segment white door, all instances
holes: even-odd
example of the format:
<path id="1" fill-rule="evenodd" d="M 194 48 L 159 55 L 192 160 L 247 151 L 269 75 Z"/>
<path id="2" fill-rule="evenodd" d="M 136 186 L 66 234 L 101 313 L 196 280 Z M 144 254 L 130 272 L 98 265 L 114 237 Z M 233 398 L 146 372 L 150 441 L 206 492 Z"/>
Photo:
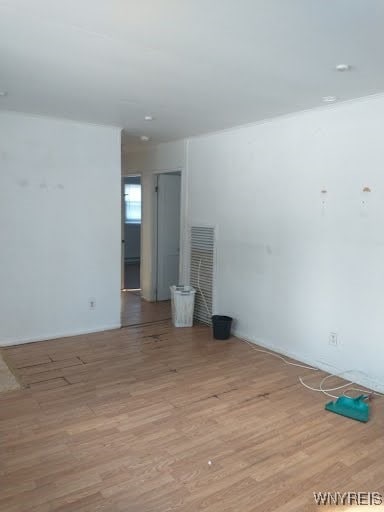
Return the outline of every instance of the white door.
<path id="1" fill-rule="evenodd" d="M 170 285 L 178 284 L 179 276 L 180 229 L 180 207 L 181 185 L 181 176 L 178 174 L 159 174 L 157 182 L 157 196 L 158 200 L 157 213 L 157 300 L 170 300 Z"/>

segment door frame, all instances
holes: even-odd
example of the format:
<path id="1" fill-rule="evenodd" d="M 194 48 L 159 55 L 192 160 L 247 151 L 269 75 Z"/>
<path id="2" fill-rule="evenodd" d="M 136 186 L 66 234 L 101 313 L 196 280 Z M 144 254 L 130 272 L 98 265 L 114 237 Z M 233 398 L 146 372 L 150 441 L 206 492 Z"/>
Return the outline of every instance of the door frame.
<path id="1" fill-rule="evenodd" d="M 181 170 L 154 172 L 154 197 L 153 222 L 153 293 L 154 301 L 158 303 L 158 279 L 159 275 L 158 270 L 158 240 L 159 242 L 158 231 L 159 226 L 158 221 L 158 216 L 159 198 L 158 193 L 159 175 L 175 175 L 180 176 L 180 209 L 179 213 L 180 219 L 179 245 L 180 247 L 179 258 L 178 280 L 180 283 L 182 262 L 182 249 L 183 241 L 182 237 L 183 231 L 183 223 L 182 221 L 183 217 L 182 213 L 183 209 L 183 174 Z"/>
<path id="2" fill-rule="evenodd" d="M 132 176 L 140 176 L 142 187 L 142 213 L 141 236 L 140 282 L 141 290 L 141 297 L 145 300 L 151 302 L 156 301 L 155 290 L 157 282 L 156 272 L 157 264 L 156 257 L 157 237 L 156 228 L 157 196 L 155 188 L 158 175 L 165 173 L 181 173 L 180 242 L 179 281 L 187 285 L 189 281 L 189 260 L 186 256 L 189 250 L 189 240 L 187 226 L 187 169 L 180 167 L 175 168 L 161 169 L 134 169 L 130 172 L 125 172 L 121 179 Z M 124 220 L 122 213 L 122 229 Z"/>

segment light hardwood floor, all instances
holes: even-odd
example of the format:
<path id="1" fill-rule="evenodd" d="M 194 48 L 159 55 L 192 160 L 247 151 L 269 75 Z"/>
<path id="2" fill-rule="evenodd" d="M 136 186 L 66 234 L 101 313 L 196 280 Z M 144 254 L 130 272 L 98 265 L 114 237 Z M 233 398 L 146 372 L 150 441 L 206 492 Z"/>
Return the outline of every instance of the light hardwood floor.
<path id="1" fill-rule="evenodd" d="M 7 349 L 6 355 L 26 389 L 0 395 L 0 510 L 6 512 L 159 512 L 172 511 L 195 512 L 269 511 L 292 512 L 320 509 L 313 502 L 312 491 L 384 491 L 383 437 L 383 402 L 375 401 L 372 419 L 367 425 L 323 411 L 325 398 L 302 388 L 296 380 L 299 374 L 316 383 L 321 375 L 283 365 L 281 361 L 253 350 L 247 345 L 235 339 L 224 342 L 212 340 L 210 330 L 204 326 L 182 329 L 173 329 L 167 321 L 154 324 L 84 336 L 31 344 Z"/>
<path id="2" fill-rule="evenodd" d="M 141 299 L 140 292 L 123 291 L 122 294 L 122 326 L 130 326 L 148 323 L 161 320 L 166 320 L 171 318 L 171 305 L 170 301 L 150 302 Z"/>

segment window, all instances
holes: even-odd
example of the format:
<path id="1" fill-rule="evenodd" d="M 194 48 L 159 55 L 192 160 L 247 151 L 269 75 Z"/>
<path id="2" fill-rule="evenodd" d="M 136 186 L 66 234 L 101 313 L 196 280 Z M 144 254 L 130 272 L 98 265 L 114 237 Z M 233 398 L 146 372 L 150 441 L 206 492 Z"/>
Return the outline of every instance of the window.
<path id="1" fill-rule="evenodd" d="M 125 184 L 124 187 L 125 211 L 125 223 L 140 224 L 141 222 L 141 184 Z"/>

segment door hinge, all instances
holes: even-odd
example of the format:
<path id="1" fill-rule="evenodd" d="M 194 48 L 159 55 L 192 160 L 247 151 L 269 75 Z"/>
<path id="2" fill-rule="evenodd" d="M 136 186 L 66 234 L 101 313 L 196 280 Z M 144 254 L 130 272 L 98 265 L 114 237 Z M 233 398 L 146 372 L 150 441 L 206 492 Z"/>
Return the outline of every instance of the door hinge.
<path id="1" fill-rule="evenodd" d="M 155 192 L 158 193 L 159 189 L 159 187 L 157 186 L 155 186 Z"/>

